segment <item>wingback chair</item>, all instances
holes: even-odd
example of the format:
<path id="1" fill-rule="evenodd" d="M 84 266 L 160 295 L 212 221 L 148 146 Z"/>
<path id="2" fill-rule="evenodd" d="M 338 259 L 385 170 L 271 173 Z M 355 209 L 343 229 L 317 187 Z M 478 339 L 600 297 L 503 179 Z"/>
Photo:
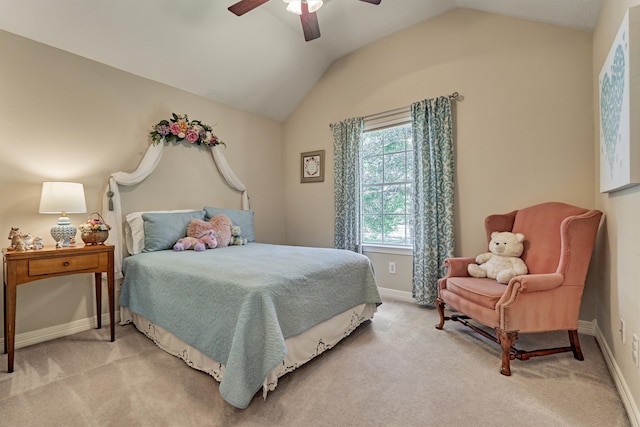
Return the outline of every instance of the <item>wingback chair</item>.
<path id="1" fill-rule="evenodd" d="M 460 322 L 494 342 L 500 344 L 502 349 L 502 361 L 500 373 L 511 376 L 510 359 L 526 360 L 532 357 L 571 351 L 576 359 L 584 361 L 577 331 L 581 298 L 593 248 L 602 213 L 557 202 L 548 202 L 505 214 L 488 216 L 484 221 L 488 241 L 493 231 L 508 231 L 525 234 L 524 250 L 521 256 L 528 268 L 529 274 L 513 277 L 507 285 L 499 283 L 494 279 L 469 277 L 466 266 L 475 262 L 475 258 L 450 258 L 444 261 L 448 274 L 438 281 L 438 297 L 436 307 L 441 319 L 436 329 L 443 329 L 445 320 L 454 320 Z M 518 350 L 514 347 L 519 333 L 531 333 L 558 330 L 568 330 L 570 346 L 529 351 Z M 445 304 L 457 314 L 445 317 Z M 494 329 L 495 336 L 481 325 Z"/>

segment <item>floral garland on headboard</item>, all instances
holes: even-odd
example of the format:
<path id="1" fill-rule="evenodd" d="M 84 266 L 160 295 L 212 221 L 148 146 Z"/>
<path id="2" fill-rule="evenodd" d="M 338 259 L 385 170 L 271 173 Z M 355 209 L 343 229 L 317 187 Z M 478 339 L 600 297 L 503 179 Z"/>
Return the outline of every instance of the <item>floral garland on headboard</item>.
<path id="1" fill-rule="evenodd" d="M 186 141 L 192 144 L 211 147 L 216 146 L 221 144 L 226 146 L 226 144 L 212 133 L 212 127 L 197 120 L 189 120 L 187 115 L 178 115 L 172 112 L 172 118 L 168 120 L 162 120 L 153 127 L 150 133 L 151 140 L 154 145 L 160 144 L 163 141 L 171 141 L 175 143 Z"/>

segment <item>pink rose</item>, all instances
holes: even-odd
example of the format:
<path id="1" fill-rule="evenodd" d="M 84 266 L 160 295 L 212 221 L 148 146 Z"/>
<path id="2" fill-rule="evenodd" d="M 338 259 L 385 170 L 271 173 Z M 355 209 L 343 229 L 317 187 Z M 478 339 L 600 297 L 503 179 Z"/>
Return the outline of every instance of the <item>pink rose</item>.
<path id="1" fill-rule="evenodd" d="M 181 133 L 181 129 L 179 124 L 175 122 L 171 122 L 169 126 L 169 128 L 172 134 L 174 135 L 178 135 Z"/>
<path id="2" fill-rule="evenodd" d="M 198 140 L 199 136 L 198 132 L 197 132 L 192 129 L 190 129 L 186 131 L 186 138 L 190 143 L 194 143 Z"/>

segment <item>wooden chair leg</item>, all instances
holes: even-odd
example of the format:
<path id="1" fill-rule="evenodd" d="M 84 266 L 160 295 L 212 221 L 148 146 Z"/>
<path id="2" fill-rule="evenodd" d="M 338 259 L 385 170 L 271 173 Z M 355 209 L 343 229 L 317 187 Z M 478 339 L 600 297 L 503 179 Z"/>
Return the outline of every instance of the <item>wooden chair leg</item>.
<path id="1" fill-rule="evenodd" d="M 514 346 L 517 339 L 518 335 L 517 331 L 505 331 L 496 327 L 496 334 L 500 343 L 502 350 L 502 360 L 500 372 L 502 375 L 509 376 L 511 375 L 510 367 L 511 351 L 512 347 Z"/>
<path id="2" fill-rule="evenodd" d="M 435 303 L 440 319 L 439 323 L 435 325 L 436 329 L 442 330 L 444 325 L 445 319 L 444 310 L 445 304 L 442 299 L 438 298 L 437 298 Z"/>
<path id="3" fill-rule="evenodd" d="M 569 330 L 568 332 L 571 345 L 572 351 L 574 355 L 575 359 L 582 361 L 584 360 L 584 358 L 580 345 L 579 338 L 577 330 Z"/>

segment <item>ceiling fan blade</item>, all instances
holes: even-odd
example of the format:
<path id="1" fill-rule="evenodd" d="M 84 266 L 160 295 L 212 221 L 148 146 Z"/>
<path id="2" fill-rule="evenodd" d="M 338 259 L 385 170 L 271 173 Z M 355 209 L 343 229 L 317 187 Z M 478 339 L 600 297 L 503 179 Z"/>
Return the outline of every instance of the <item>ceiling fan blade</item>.
<path id="1" fill-rule="evenodd" d="M 305 1 L 301 4 L 302 8 L 302 13 L 300 16 L 302 26 L 306 42 L 320 37 L 320 31 L 318 22 L 317 17 L 315 12 L 309 14 L 308 5 Z"/>
<path id="2" fill-rule="evenodd" d="M 381 0 L 359 0 L 361 1 L 376 5 L 379 5 L 381 2 Z"/>
<path id="3" fill-rule="evenodd" d="M 236 15 L 240 16 L 267 2 L 270 0 L 242 0 L 227 8 L 227 9 Z"/>

